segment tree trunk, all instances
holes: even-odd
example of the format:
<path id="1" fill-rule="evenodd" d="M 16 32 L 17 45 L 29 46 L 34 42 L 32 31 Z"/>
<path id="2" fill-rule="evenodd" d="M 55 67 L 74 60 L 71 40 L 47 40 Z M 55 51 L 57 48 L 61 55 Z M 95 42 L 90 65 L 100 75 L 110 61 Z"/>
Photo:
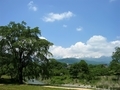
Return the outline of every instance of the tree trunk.
<path id="1" fill-rule="evenodd" d="M 18 67 L 18 80 L 19 84 L 23 84 L 23 74 L 22 76 L 23 72 L 22 74 L 23 71 L 22 60 L 20 56 Z"/>
<path id="2" fill-rule="evenodd" d="M 23 84 L 23 74 L 22 76 L 23 67 L 20 66 L 18 72 L 18 78 L 19 84 Z"/>
<path id="3" fill-rule="evenodd" d="M 24 52 L 20 52 L 20 56 L 18 66 L 18 78 L 19 84 L 23 84 L 23 69 L 22 60 L 21 56 L 22 58 L 22 53 Z"/>

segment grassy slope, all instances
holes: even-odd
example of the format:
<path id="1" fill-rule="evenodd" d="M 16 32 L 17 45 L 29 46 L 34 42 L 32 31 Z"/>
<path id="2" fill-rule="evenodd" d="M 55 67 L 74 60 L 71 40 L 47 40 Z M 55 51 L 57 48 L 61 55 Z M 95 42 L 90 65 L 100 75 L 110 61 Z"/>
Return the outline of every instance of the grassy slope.
<path id="1" fill-rule="evenodd" d="M 51 88 L 39 86 L 25 85 L 0 85 L 0 90 L 65 90 L 65 89 Z"/>

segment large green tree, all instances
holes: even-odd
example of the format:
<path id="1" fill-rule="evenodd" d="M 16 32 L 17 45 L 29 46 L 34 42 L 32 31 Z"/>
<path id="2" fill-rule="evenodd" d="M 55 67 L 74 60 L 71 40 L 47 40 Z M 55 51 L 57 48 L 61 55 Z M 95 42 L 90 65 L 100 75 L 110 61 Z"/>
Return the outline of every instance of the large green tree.
<path id="1" fill-rule="evenodd" d="M 0 57 L 4 56 L 4 58 L 0 58 L 1 61 L 7 60 L 8 61 L 7 63 L 12 65 L 14 69 L 16 72 L 16 77 L 21 85 L 22 82 L 23 84 L 23 69 L 29 65 L 30 63 L 34 62 L 43 63 L 47 63 L 48 61 L 47 57 L 51 55 L 52 55 L 49 51 L 49 47 L 54 44 L 44 39 L 40 39 L 41 33 L 38 27 L 32 28 L 31 28 L 25 24 L 27 23 L 23 21 L 20 23 L 10 22 L 8 25 L 4 26 L 0 26 L 0 50 L 1 48 L 0 55 L 1 55 Z M 34 65 L 30 66 L 33 67 L 34 67 Z M 34 70 L 33 68 L 32 70 Z"/>

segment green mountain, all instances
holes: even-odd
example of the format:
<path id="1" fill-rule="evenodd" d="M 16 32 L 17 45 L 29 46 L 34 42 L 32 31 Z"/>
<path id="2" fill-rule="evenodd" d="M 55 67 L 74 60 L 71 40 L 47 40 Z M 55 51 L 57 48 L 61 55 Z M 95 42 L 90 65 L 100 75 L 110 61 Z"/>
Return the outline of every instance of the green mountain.
<path id="1" fill-rule="evenodd" d="M 60 62 L 72 64 L 78 62 L 80 62 L 80 60 L 84 60 L 89 64 L 109 64 L 112 59 L 111 57 L 102 57 L 98 58 L 78 58 L 80 59 L 74 58 L 68 58 L 56 59 Z"/>

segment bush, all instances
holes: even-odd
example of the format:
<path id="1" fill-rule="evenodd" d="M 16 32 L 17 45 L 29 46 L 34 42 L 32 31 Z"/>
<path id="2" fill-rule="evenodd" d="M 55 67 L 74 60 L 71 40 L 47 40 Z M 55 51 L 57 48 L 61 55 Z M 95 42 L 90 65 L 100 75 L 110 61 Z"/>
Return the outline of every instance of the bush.
<path id="1" fill-rule="evenodd" d="M 64 84 L 64 78 L 66 77 L 55 76 L 57 77 L 53 77 L 51 80 L 51 84 Z"/>

